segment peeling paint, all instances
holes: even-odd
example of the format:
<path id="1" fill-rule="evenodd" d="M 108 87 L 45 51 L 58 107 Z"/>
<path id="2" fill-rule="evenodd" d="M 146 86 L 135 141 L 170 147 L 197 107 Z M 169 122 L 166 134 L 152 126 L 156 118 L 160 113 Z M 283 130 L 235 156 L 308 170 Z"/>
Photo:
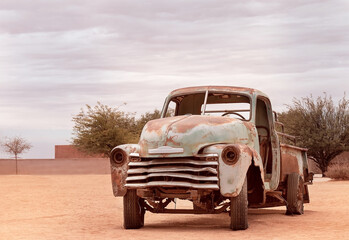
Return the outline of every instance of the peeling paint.
<path id="1" fill-rule="evenodd" d="M 181 157 L 186 156 L 192 156 L 198 153 L 199 150 L 206 146 L 211 144 L 230 143 L 234 143 L 255 144 L 255 130 L 251 131 L 248 130 L 243 122 L 239 120 L 231 118 L 207 116 L 195 115 L 184 118 L 181 116 L 170 118 L 168 122 L 159 119 L 151 121 L 152 131 L 148 131 L 147 124 L 144 131 L 142 133 L 139 144 L 141 149 L 140 153 L 142 157 L 150 157 L 147 151 L 162 146 L 181 147 L 185 151 L 181 154 L 169 155 L 171 156 Z M 163 124 L 167 125 L 167 128 L 160 124 L 156 124 L 156 121 L 160 121 Z M 159 129 L 155 129 L 155 125 L 159 127 Z"/>
<path id="2" fill-rule="evenodd" d="M 129 154 L 139 152 L 139 145 L 137 144 L 127 144 L 123 145 L 119 145 L 113 149 L 117 148 L 121 149 L 125 151 L 127 155 L 127 158 L 125 162 L 121 165 L 114 165 L 111 161 L 111 179 L 113 192 L 114 196 L 123 196 L 127 193 L 127 188 L 125 187 L 127 174 L 128 166 L 129 160 L 130 162 Z"/>
<path id="3" fill-rule="evenodd" d="M 303 172 L 304 167 L 308 167 L 309 166 L 304 166 L 303 161 L 303 154 L 306 154 L 307 149 L 297 147 L 289 145 L 283 144 L 282 143 L 281 147 L 282 171 L 281 180 L 286 182 L 287 175 L 293 172 L 296 172 L 303 176 Z"/>
<path id="4" fill-rule="evenodd" d="M 245 92 L 251 94 L 251 95 L 255 93 L 263 93 L 255 89 L 241 87 L 221 86 L 209 86 L 205 87 L 199 86 L 197 87 L 189 87 L 185 88 L 177 89 L 171 92 L 170 95 L 176 95 L 193 94 L 199 92 L 203 92 L 207 90 L 211 91 L 224 92 Z"/>

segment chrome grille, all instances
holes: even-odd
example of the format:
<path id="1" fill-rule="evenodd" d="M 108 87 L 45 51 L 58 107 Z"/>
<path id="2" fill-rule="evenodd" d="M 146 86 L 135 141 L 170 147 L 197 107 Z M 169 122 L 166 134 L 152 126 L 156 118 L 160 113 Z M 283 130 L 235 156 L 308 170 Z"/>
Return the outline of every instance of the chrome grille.
<path id="1" fill-rule="evenodd" d="M 218 160 L 212 160 L 212 158 L 208 161 L 204 158 L 196 158 L 173 158 L 151 159 L 142 158 L 140 162 L 130 162 L 128 171 L 127 172 L 128 176 L 126 179 L 126 188 L 166 187 L 186 188 L 199 189 L 213 189 L 218 190 Z"/>

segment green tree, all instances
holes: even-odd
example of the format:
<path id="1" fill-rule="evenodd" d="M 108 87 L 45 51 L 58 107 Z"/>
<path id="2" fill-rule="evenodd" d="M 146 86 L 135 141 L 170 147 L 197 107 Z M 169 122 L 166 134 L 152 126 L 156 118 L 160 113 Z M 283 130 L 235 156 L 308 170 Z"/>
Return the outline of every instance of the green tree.
<path id="1" fill-rule="evenodd" d="M 89 154 L 101 154 L 108 157 L 111 150 L 115 146 L 129 142 L 134 142 L 137 135 L 135 128 L 136 125 L 134 117 L 121 111 L 117 108 L 112 108 L 98 102 L 96 106 L 92 107 L 90 105 L 86 105 L 87 110 L 81 109 L 80 113 L 73 117 L 73 122 L 74 122 L 72 143 L 80 150 Z"/>
<path id="2" fill-rule="evenodd" d="M 279 114 L 279 120 L 285 124 L 285 132 L 297 137 L 297 145 L 308 148 L 308 155 L 314 158 L 315 163 L 321 170 L 324 175 L 331 161 L 331 160 L 344 151 L 349 150 L 349 100 L 347 100 L 345 96 L 339 101 L 336 107 L 331 97 L 328 97 L 325 93 L 324 97 L 319 97 L 315 99 L 312 96 L 293 100 L 293 105 L 288 105 L 288 111 Z"/>
<path id="3" fill-rule="evenodd" d="M 161 114 L 159 110 L 154 110 L 154 112 L 148 112 L 144 114 L 137 120 L 135 119 L 134 114 L 125 113 L 117 108 L 112 108 L 99 102 L 93 107 L 86 105 L 87 110 L 81 109 L 80 113 L 73 117 L 73 122 L 74 122 L 72 142 L 78 149 L 89 154 L 101 154 L 105 156 L 109 156 L 111 149 L 118 145 L 129 143 L 138 143 L 141 132 L 145 124 L 149 121 L 153 119 L 159 118 Z"/>

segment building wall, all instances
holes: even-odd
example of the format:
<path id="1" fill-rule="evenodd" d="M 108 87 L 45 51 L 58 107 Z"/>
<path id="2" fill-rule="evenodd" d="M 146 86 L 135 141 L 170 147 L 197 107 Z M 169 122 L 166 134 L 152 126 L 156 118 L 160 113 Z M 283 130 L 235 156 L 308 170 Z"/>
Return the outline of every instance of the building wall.
<path id="1" fill-rule="evenodd" d="M 55 145 L 55 159 L 18 159 L 17 164 L 17 170 L 18 174 L 36 174 L 40 175 L 47 174 L 110 174 L 110 165 L 109 158 L 104 158 L 100 155 L 88 155 L 80 151 L 72 145 Z M 13 159 L 0 159 L 0 174 L 16 174 L 16 161 Z"/>
<path id="2" fill-rule="evenodd" d="M 96 158 L 103 158 L 103 156 L 101 155 L 89 155 L 82 152 L 78 150 L 75 146 L 71 145 L 55 145 L 55 159 L 78 159 L 85 158 L 83 159 Z"/>
<path id="3" fill-rule="evenodd" d="M 86 159 L 19 159 L 17 162 L 17 170 L 18 174 L 23 175 L 46 175 L 57 174 L 61 175 L 68 174 L 110 174 L 110 164 L 109 159 L 105 158 L 90 158 Z M 13 159 L 0 159 L 0 175 L 12 175 L 16 174 L 16 161 Z"/>

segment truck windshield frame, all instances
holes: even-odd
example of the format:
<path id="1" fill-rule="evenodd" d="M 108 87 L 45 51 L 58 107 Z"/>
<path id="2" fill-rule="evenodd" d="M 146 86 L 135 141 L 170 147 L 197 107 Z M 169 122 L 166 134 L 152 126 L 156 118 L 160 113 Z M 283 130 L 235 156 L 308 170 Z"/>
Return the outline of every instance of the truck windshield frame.
<path id="1" fill-rule="evenodd" d="M 252 116 L 252 99 L 250 95 L 238 92 L 211 91 L 207 90 L 205 91 L 185 94 L 169 96 L 166 100 L 163 109 L 161 117 L 163 118 L 184 115 L 199 115 L 222 116 L 232 117 L 238 119 L 245 121 L 250 121 Z M 244 104 L 243 108 L 228 108 L 234 105 L 238 106 L 240 104 Z"/>

